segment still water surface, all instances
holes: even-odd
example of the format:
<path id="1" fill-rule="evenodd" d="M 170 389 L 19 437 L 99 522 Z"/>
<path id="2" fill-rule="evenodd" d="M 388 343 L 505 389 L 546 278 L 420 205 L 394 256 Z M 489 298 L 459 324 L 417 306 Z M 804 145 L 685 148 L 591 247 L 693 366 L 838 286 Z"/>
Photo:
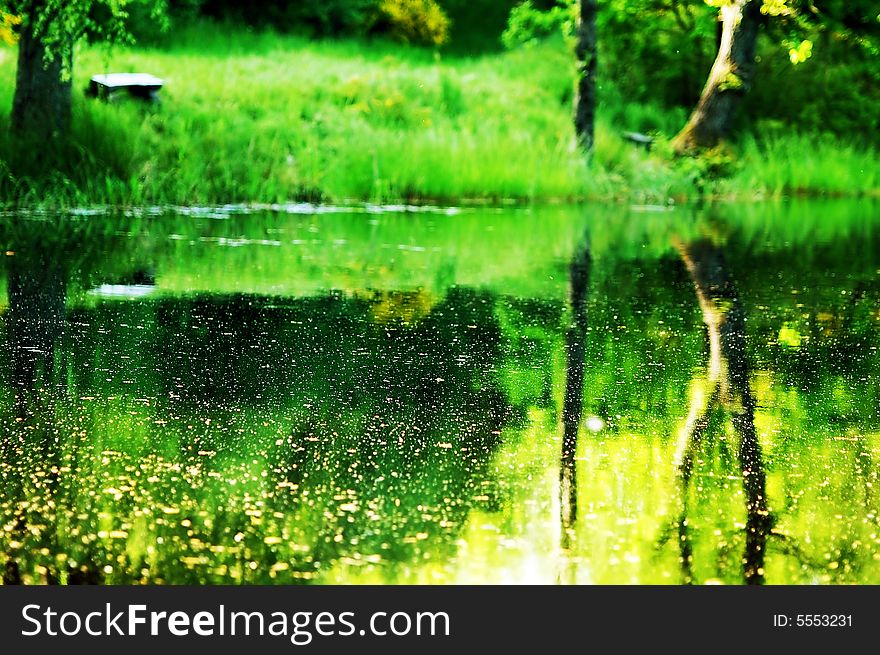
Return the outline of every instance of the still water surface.
<path id="1" fill-rule="evenodd" d="M 160 216 L 0 216 L 3 263 L 0 284 L 0 559 L 6 583 L 85 582 L 118 583 L 880 583 L 878 374 L 880 370 L 880 215 L 877 204 L 832 202 L 666 210 L 620 207 L 400 212 L 197 213 Z"/>

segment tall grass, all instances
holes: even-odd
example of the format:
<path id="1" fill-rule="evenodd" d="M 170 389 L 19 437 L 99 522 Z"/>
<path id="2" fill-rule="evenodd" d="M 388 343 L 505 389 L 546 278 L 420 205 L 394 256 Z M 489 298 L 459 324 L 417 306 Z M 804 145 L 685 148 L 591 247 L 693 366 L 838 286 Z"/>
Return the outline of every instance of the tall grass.
<path id="1" fill-rule="evenodd" d="M 769 197 L 778 197 L 819 194 L 833 196 L 876 195 L 880 192 L 880 158 L 876 152 L 853 143 L 821 134 L 780 134 L 776 133 L 760 138 L 749 136 L 741 142 L 742 165 L 728 183 L 733 190 L 751 188 Z"/>
<path id="2" fill-rule="evenodd" d="M 313 41 L 204 23 L 178 30 L 160 45 L 107 51 L 84 47 L 78 52 L 75 70 L 75 125 L 71 147 L 51 165 L 32 171 L 15 166 L 17 143 L 8 136 L 6 111 L 0 112 L 0 198 L 3 204 L 78 203 L 137 204 L 315 201 L 463 201 L 619 199 L 660 203 L 710 193 L 739 196 L 816 192 L 862 194 L 877 193 L 876 153 L 822 139 L 822 148 L 810 150 L 811 138 L 791 135 L 743 142 L 736 174 L 719 183 L 711 179 L 711 167 L 676 162 L 662 152 L 645 153 L 620 138 L 621 129 L 636 129 L 669 136 L 683 120 L 684 111 L 628 104 L 604 83 L 594 158 L 589 164 L 574 150 L 570 114 L 573 70 L 569 52 L 559 43 L 473 58 L 442 58 L 426 50 L 377 41 Z M 81 91 L 91 74 L 109 72 L 146 71 L 166 79 L 160 106 L 149 106 L 130 100 L 105 103 L 83 99 Z M 13 50 L 0 50 L 0 107 L 10 107 L 14 76 Z"/>

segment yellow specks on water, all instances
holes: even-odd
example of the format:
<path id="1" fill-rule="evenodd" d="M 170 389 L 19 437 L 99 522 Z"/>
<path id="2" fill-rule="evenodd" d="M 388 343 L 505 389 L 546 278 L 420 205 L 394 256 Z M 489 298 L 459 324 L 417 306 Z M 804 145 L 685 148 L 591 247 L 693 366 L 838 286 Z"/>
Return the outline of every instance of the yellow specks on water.
<path id="1" fill-rule="evenodd" d="M 203 556 L 185 556 L 180 559 L 181 563 L 190 568 L 201 565 L 207 564 L 208 562 L 207 558 Z"/>
<path id="2" fill-rule="evenodd" d="M 283 542 L 282 538 L 278 536 L 266 536 L 263 541 L 267 545 L 275 545 L 279 544 Z"/>
<path id="3" fill-rule="evenodd" d="M 161 510 L 164 514 L 171 515 L 179 514 L 180 512 L 180 508 L 178 507 L 162 507 Z"/>
<path id="4" fill-rule="evenodd" d="M 116 501 L 120 500 L 123 496 L 122 491 L 112 487 L 103 490 L 103 493 L 113 496 Z"/>

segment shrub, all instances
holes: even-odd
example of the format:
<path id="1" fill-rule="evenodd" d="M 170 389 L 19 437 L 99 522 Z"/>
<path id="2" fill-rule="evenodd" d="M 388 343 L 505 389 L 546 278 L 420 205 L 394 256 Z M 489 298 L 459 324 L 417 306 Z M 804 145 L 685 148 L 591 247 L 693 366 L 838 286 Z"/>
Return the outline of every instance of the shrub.
<path id="1" fill-rule="evenodd" d="M 566 32 L 570 32 L 574 16 L 573 11 L 574 3 L 568 2 L 566 6 L 558 5 L 544 11 L 537 8 L 530 0 L 513 8 L 509 17 L 507 28 L 502 34 L 501 39 L 505 47 L 509 49 L 522 45 L 533 45 L 539 41 Z"/>
<path id="2" fill-rule="evenodd" d="M 380 15 L 378 26 L 380 31 L 386 31 L 392 36 L 403 41 L 417 44 L 439 46 L 448 41 L 450 23 L 449 19 L 435 0 L 380 0 L 378 8 Z"/>
<path id="3" fill-rule="evenodd" d="M 21 20 L 20 18 L 14 15 L 2 12 L 0 12 L 0 44 L 5 44 L 11 46 L 16 44 L 17 40 L 16 26 L 20 24 Z"/>

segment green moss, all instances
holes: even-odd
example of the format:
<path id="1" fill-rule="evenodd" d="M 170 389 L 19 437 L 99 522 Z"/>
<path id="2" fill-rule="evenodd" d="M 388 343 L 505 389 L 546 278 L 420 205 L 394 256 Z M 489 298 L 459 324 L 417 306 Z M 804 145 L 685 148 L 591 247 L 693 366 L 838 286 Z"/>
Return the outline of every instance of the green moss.
<path id="1" fill-rule="evenodd" d="M 743 81 L 734 71 L 729 71 L 720 82 L 718 86 L 721 91 L 738 90 L 742 90 L 745 86 Z"/>

